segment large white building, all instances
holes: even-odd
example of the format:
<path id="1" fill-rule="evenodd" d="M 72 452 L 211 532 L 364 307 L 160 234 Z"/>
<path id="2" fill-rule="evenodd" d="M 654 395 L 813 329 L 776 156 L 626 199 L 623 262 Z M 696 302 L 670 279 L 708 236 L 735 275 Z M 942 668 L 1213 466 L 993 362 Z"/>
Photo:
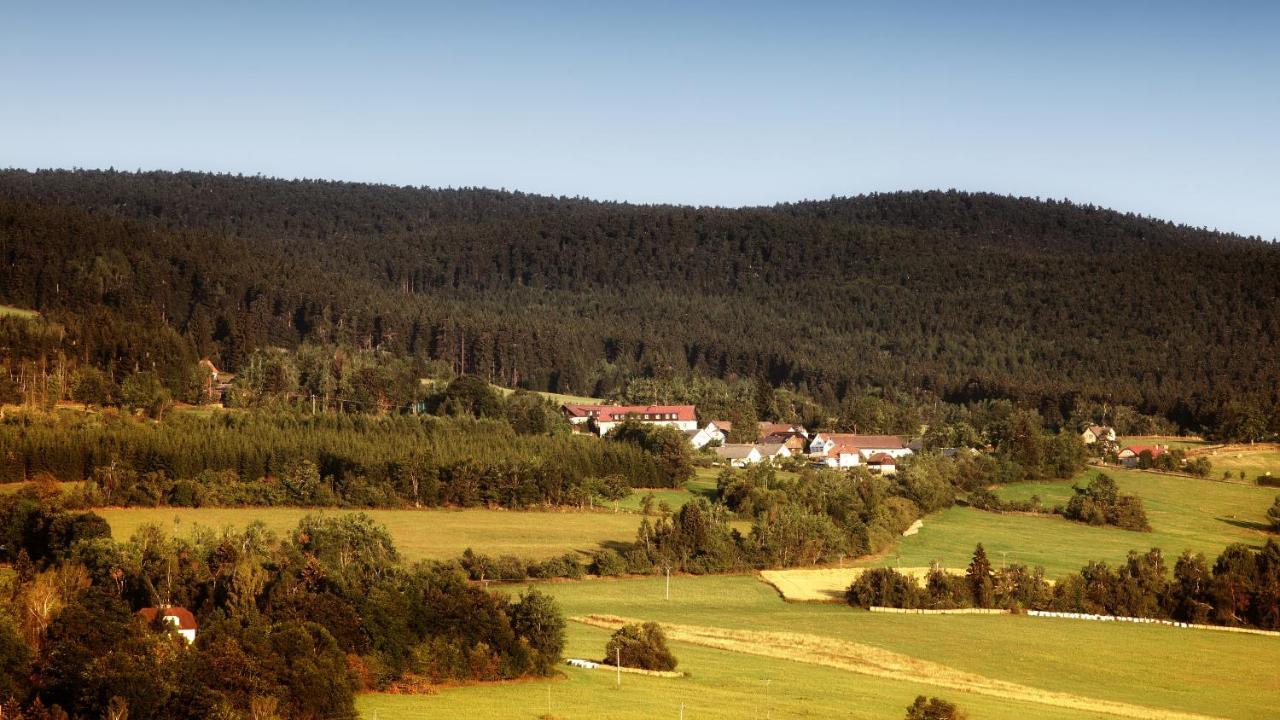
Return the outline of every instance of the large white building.
<path id="1" fill-rule="evenodd" d="M 811 460 L 835 468 L 848 468 L 866 464 L 874 456 L 887 456 L 894 460 L 914 453 L 904 442 L 901 437 L 888 435 L 865 435 L 842 433 L 817 433 L 810 442 L 808 452 Z M 878 462 L 874 465 L 884 465 Z"/>
<path id="2" fill-rule="evenodd" d="M 591 430 L 602 436 L 624 421 L 631 420 L 647 424 L 673 427 L 684 432 L 698 430 L 695 405 L 668 405 L 632 406 L 567 404 L 562 407 L 562 411 L 570 423 L 576 430 L 583 431 Z"/>

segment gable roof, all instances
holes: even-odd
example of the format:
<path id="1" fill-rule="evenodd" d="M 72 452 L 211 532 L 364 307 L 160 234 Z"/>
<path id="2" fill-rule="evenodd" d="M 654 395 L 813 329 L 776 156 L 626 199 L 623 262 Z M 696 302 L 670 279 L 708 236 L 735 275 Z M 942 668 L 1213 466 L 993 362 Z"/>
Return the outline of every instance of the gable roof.
<path id="1" fill-rule="evenodd" d="M 786 447 L 784 443 L 759 443 L 757 447 L 762 456 L 772 456 L 777 454 Z"/>
<path id="2" fill-rule="evenodd" d="M 777 435 L 781 434 L 792 435 L 796 434 L 801 435 L 805 434 L 804 428 L 798 424 L 778 423 L 762 421 L 759 424 L 759 435 L 764 436 Z"/>
<path id="3" fill-rule="evenodd" d="M 896 461 L 893 456 L 886 453 L 875 453 L 868 458 L 868 464 L 879 465 L 896 465 Z"/>
<path id="4" fill-rule="evenodd" d="M 637 417 L 642 420 L 644 415 L 676 415 L 675 419 L 679 421 L 696 421 L 696 408 L 692 405 L 657 405 L 643 406 L 564 404 L 562 408 L 567 415 L 574 417 L 594 418 L 598 420 L 612 422 L 624 420 L 628 417 Z"/>
<path id="5" fill-rule="evenodd" d="M 730 421 L 722 420 L 711 420 L 707 422 L 714 425 L 719 429 L 726 432 L 731 432 L 734 424 Z"/>
<path id="6" fill-rule="evenodd" d="M 843 445 L 866 449 L 901 449 L 906 448 L 901 437 L 890 435 L 866 435 L 842 433 L 828 433 L 822 436 L 838 445 Z"/>
<path id="7" fill-rule="evenodd" d="M 136 612 L 148 624 L 155 622 L 158 615 L 163 618 L 175 618 L 177 628 L 183 630 L 194 630 L 198 627 L 194 615 L 187 609 L 177 606 L 169 606 L 165 607 L 145 607 Z"/>
<path id="8" fill-rule="evenodd" d="M 759 454 L 759 450 L 755 445 L 744 443 L 730 443 L 714 448 L 718 457 L 731 460 L 745 459 L 751 456 L 753 452 Z"/>

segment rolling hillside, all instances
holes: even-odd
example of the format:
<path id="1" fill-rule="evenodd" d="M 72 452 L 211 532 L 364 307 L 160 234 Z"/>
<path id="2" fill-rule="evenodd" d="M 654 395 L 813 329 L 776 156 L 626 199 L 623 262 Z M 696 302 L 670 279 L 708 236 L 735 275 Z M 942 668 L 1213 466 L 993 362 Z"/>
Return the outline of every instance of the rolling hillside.
<path id="1" fill-rule="evenodd" d="M 320 342 L 366 346 L 443 362 L 509 386 L 601 397 L 634 375 L 762 378 L 830 405 L 863 388 L 884 388 L 949 401 L 1008 397 L 1039 408 L 1049 422 L 1080 399 L 1135 406 L 1195 428 L 1212 424 L 1229 403 L 1249 402 L 1272 414 L 1277 403 L 1280 249 L 1267 243 L 1064 202 L 952 192 L 908 192 L 743 209 L 641 206 L 473 189 L 439 190 L 189 173 L 45 172 L 5 171 L 0 183 L 0 302 L 36 310 L 65 327 L 76 353 L 102 366 L 164 365 L 208 355 L 233 372 L 254 348 Z"/>

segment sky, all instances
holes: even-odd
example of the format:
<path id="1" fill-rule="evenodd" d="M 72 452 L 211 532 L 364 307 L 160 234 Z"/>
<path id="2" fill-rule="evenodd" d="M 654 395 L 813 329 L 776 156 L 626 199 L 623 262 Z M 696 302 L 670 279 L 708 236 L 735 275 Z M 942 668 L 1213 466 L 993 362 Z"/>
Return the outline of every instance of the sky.
<path id="1" fill-rule="evenodd" d="M 1280 235 L 1280 2 L 890 2 L 790 3 L 612 2 L 314 2 L 90 3 L 7 0 L 0 7 L 0 166 L 194 170 L 449 187 L 477 186 L 635 202 L 738 206 L 908 189 L 948 188 L 1070 200 L 1270 239 Z"/>

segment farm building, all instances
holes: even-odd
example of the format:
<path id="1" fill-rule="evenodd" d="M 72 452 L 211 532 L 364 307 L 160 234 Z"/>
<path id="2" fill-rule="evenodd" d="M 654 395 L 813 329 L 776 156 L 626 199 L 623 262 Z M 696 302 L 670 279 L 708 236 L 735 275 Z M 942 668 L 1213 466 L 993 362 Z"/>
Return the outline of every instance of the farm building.
<path id="1" fill-rule="evenodd" d="M 562 412 L 574 429 L 580 431 L 591 430 L 602 436 L 618 425 L 628 420 L 636 421 L 648 424 L 673 427 L 684 432 L 697 430 L 696 407 L 691 405 L 672 405 L 626 406 L 565 404 L 562 408 Z"/>
<path id="2" fill-rule="evenodd" d="M 866 465 L 869 470 L 885 475 L 892 475 L 896 473 L 896 460 L 893 456 L 886 453 L 875 453 L 868 457 L 866 461 Z"/>
<path id="3" fill-rule="evenodd" d="M 1118 459 L 1123 466 L 1128 468 L 1137 467 L 1140 463 L 1141 455 L 1145 452 L 1149 452 L 1152 460 L 1169 452 L 1165 445 L 1132 445 L 1121 449 L 1117 455 Z"/>
<path id="4" fill-rule="evenodd" d="M 866 464 L 873 455 L 885 454 L 895 460 L 913 453 L 900 437 L 887 435 L 865 435 L 841 433 L 820 433 L 815 435 L 808 448 L 808 452 L 812 460 L 830 467 L 845 468 Z"/>
<path id="5" fill-rule="evenodd" d="M 759 452 L 762 460 L 776 462 L 791 457 L 792 453 L 785 443 L 759 443 L 755 446 Z"/>
<path id="6" fill-rule="evenodd" d="M 753 444 L 739 443 L 731 443 L 715 448 L 715 452 L 719 460 L 733 467 L 743 467 L 761 462 L 762 458 L 759 448 Z"/>

